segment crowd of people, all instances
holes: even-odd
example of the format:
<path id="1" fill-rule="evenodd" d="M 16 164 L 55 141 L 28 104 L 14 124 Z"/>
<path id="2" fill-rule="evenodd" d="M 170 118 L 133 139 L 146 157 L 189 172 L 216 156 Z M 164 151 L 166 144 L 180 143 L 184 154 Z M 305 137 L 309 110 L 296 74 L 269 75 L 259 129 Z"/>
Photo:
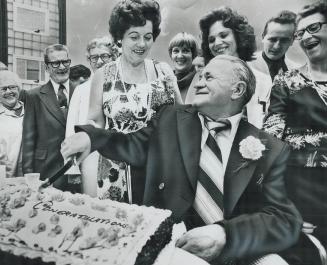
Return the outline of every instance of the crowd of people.
<path id="1" fill-rule="evenodd" d="M 0 62 L 0 165 L 5 165 L 7 178 L 17 177 L 29 173 L 40 173 L 41 181 L 52 176 L 71 158 L 77 162 L 53 185 L 58 189 L 88 194 L 94 197 L 170 209 L 176 221 L 183 221 L 189 230 L 177 241 L 176 246 L 202 258 L 211 264 L 263 264 L 326 265 L 327 230 L 327 122 L 327 2 L 321 0 L 306 6 L 297 14 L 285 9 L 267 20 L 262 35 L 263 51 L 257 51 L 255 32 L 246 17 L 230 7 L 221 6 L 203 15 L 199 21 L 201 43 L 190 33 L 180 32 L 172 38 L 167 48 L 167 59 L 171 60 L 172 69 L 168 63 L 149 58 L 149 53 L 160 32 L 161 17 L 159 4 L 153 0 L 123 0 L 115 5 L 109 19 L 109 36 L 95 38 L 86 45 L 86 56 L 90 69 L 83 65 L 72 66 L 68 48 L 61 44 L 52 44 L 44 50 L 44 63 L 50 79 L 46 84 L 28 91 L 22 90 L 19 78 Z M 294 42 L 298 42 L 307 60 L 299 65 L 287 58 L 287 51 Z"/>

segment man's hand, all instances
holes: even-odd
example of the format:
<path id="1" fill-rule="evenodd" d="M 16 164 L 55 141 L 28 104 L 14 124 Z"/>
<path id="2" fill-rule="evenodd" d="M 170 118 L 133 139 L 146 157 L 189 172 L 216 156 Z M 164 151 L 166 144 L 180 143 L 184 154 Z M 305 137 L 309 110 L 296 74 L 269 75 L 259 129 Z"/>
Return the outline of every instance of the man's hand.
<path id="1" fill-rule="evenodd" d="M 72 156 L 76 156 L 78 165 L 81 161 L 82 161 L 90 154 L 91 148 L 91 142 L 89 136 L 84 132 L 79 132 L 65 139 L 61 145 L 61 153 L 65 161 L 70 157 Z"/>
<path id="2" fill-rule="evenodd" d="M 192 229 L 185 233 L 182 237 L 178 239 L 175 246 L 181 248 L 209 262 L 217 258 L 220 254 L 222 250 L 226 243 L 226 236 L 224 228 L 222 226 L 216 224 L 208 225 Z"/>

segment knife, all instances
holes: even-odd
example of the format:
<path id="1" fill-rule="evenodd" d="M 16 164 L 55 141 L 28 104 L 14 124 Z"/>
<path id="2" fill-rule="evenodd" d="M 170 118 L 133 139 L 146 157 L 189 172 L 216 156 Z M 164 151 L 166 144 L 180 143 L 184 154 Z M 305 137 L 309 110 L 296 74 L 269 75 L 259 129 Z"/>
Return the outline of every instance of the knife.
<path id="1" fill-rule="evenodd" d="M 68 160 L 66 164 L 61 168 L 52 176 L 48 178 L 40 185 L 39 190 L 46 188 L 52 184 L 59 178 L 63 176 L 65 172 L 75 164 L 76 164 L 75 159 L 75 158 Z"/>

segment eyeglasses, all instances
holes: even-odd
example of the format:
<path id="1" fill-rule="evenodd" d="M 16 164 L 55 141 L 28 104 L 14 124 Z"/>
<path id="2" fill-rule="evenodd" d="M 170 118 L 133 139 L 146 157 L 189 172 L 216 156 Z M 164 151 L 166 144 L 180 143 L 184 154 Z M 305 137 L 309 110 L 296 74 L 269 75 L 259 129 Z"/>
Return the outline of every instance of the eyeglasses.
<path id="1" fill-rule="evenodd" d="M 18 90 L 18 86 L 14 85 L 10 86 L 5 86 L 0 88 L 0 91 L 3 93 L 7 91 L 8 90 L 12 91 L 17 90 Z"/>
<path id="2" fill-rule="evenodd" d="M 96 55 L 92 55 L 88 57 L 89 59 L 92 63 L 96 63 L 100 57 L 102 61 L 107 62 L 113 57 L 113 56 L 107 53 L 102 53 L 104 54 Z"/>
<path id="3" fill-rule="evenodd" d="M 47 65 L 51 65 L 54 68 L 59 68 L 61 63 L 64 67 L 69 67 L 71 63 L 71 59 L 67 59 L 67 60 L 50 61 L 47 62 Z"/>
<path id="4" fill-rule="evenodd" d="M 319 32 L 323 24 L 327 24 L 327 22 L 317 22 L 309 25 L 305 28 L 301 30 L 296 31 L 294 34 L 294 38 L 297 40 L 301 40 L 305 32 L 306 31 L 311 34 L 313 34 Z"/>

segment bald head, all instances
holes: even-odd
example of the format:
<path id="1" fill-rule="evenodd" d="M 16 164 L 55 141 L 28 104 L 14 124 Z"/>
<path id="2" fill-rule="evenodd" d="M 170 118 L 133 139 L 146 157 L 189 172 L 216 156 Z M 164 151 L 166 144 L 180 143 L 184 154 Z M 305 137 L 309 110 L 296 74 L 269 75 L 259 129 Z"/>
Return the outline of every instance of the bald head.
<path id="1" fill-rule="evenodd" d="M 252 71 L 246 62 L 241 59 L 240 58 L 228 55 L 220 55 L 215 57 L 209 62 L 212 63 L 210 62 L 221 61 L 219 60 L 230 62 L 232 66 L 232 70 L 234 74 L 235 79 L 238 81 L 242 81 L 246 83 L 247 84 L 246 89 L 244 96 L 244 105 L 250 100 L 253 95 L 255 91 L 256 83 L 256 79 Z"/>
<path id="2" fill-rule="evenodd" d="M 201 112 L 212 118 L 223 118 L 232 116 L 242 111 L 243 107 L 253 95 L 255 87 L 255 78 L 252 71 L 246 63 L 240 59 L 236 57 L 225 55 L 220 55 L 213 58 L 205 67 L 202 72 L 199 80 L 195 87 L 196 91 L 195 96 L 192 104 Z"/>

